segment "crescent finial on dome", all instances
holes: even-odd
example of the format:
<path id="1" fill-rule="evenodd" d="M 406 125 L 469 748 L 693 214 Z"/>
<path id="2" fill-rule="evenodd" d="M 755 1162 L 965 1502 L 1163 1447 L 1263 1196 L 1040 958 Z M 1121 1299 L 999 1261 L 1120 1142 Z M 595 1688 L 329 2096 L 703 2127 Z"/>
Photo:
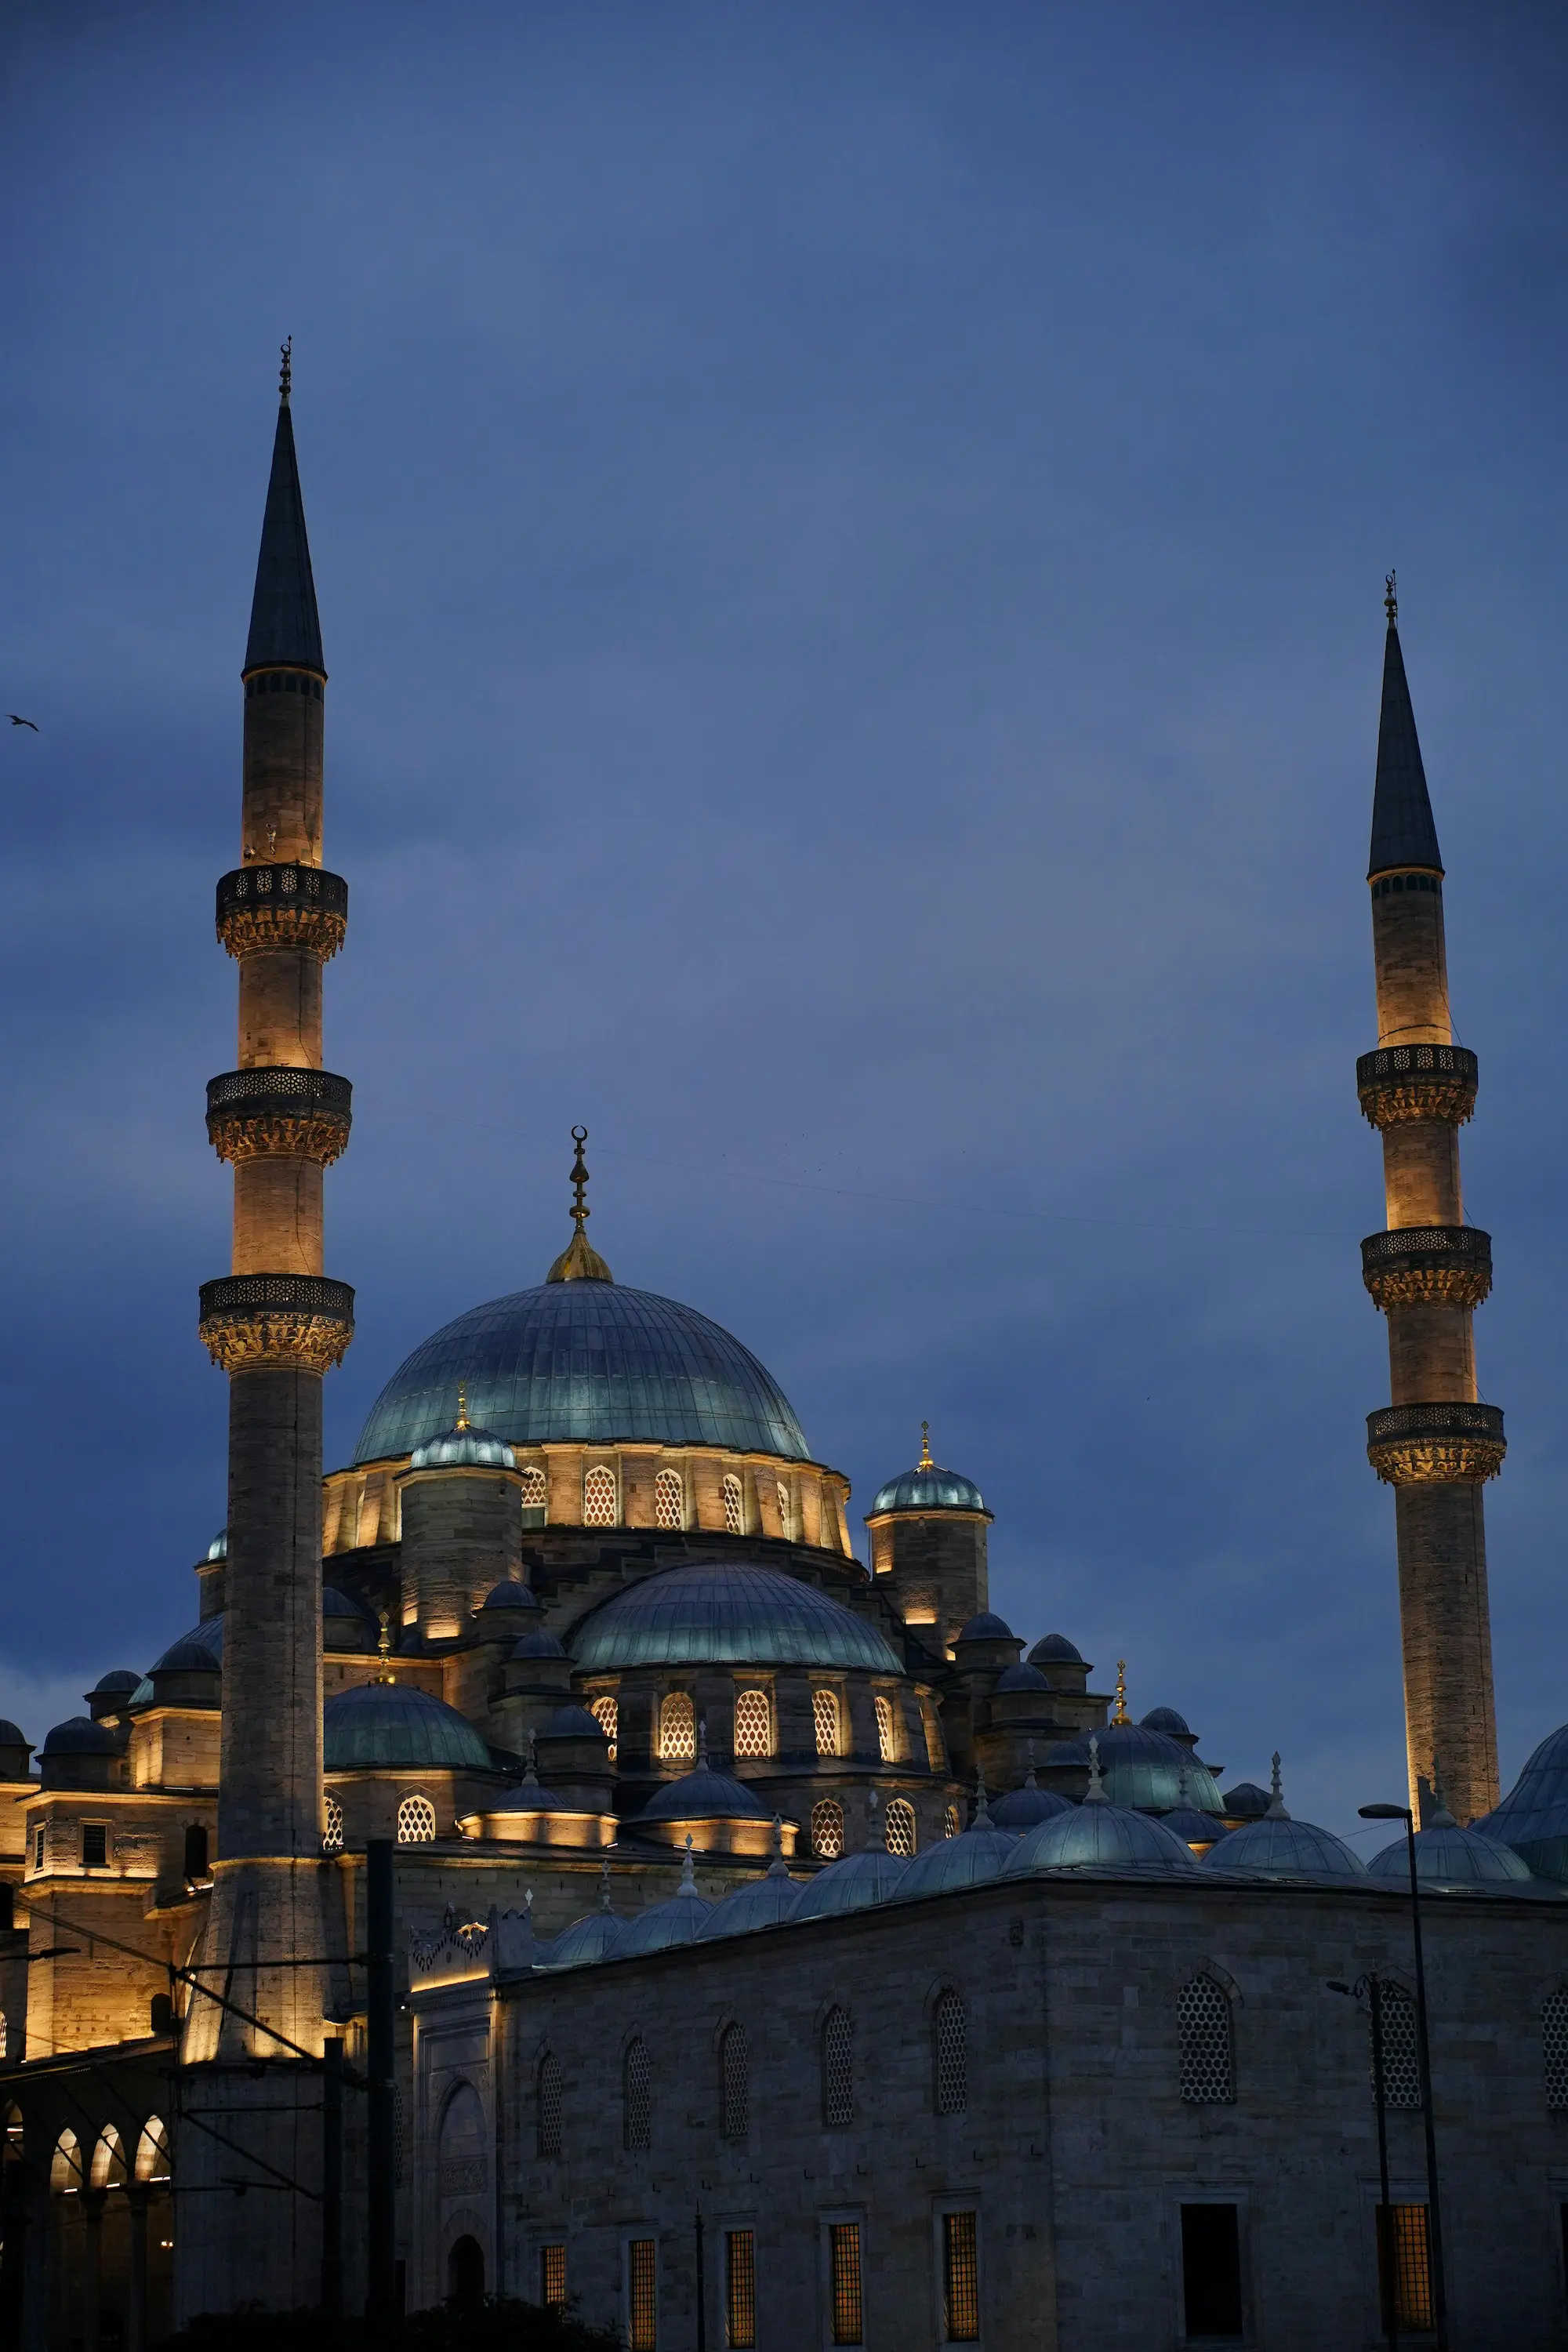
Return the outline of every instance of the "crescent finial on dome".
<path id="1" fill-rule="evenodd" d="M 589 1175 L 583 1154 L 588 1129 L 575 1125 L 571 1130 L 575 1146 L 575 1158 L 571 1176 L 575 1196 L 572 1213 L 575 1229 L 572 1241 L 552 1265 L 545 1279 L 549 1283 L 585 1280 L 613 1284 L 614 1276 L 605 1261 L 587 1242 L 584 1226 L 591 1213 L 584 1201 Z"/>

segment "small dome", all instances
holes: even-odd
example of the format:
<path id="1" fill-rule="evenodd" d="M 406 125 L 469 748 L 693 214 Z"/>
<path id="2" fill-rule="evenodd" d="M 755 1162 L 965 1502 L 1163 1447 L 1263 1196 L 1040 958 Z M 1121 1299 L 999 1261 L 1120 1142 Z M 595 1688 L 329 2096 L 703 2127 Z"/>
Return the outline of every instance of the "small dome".
<path id="1" fill-rule="evenodd" d="M 995 1693 L 1024 1691 L 1049 1692 L 1049 1685 L 1044 1675 L 1027 1663 L 1018 1662 L 1008 1667 L 1000 1675 L 994 1686 Z"/>
<path id="2" fill-rule="evenodd" d="M 479 1606 L 482 1612 L 519 1610 L 538 1612 L 542 1605 L 528 1585 L 520 1580 L 508 1578 L 503 1580 L 491 1588 Z"/>
<path id="3" fill-rule="evenodd" d="M 1418 1832 L 1415 1839 L 1418 1881 L 1435 1885 L 1501 1887 L 1532 1883 L 1532 1874 L 1524 1861 L 1509 1846 L 1450 1821 Z M 1408 1887 L 1408 1846 L 1404 1834 L 1372 1858 L 1367 1869 L 1373 1878 Z"/>
<path id="4" fill-rule="evenodd" d="M 1369 1874 L 1360 1857 L 1342 1841 L 1328 1831 L 1281 1815 L 1252 1822 L 1229 1833 L 1204 1859 L 1202 1866 L 1271 1878 L 1334 1879 L 1364 1879 Z"/>
<path id="5" fill-rule="evenodd" d="M 957 1642 L 1003 1640 L 1011 1641 L 1014 1637 L 1010 1627 L 994 1612 L 987 1611 L 977 1613 L 965 1623 L 957 1637 Z"/>
<path id="6" fill-rule="evenodd" d="M 515 1469 L 516 1462 L 512 1446 L 503 1439 L 470 1423 L 460 1403 L 458 1420 L 450 1430 L 428 1439 L 413 1449 L 409 1467 L 413 1470 L 456 1468 Z"/>
<path id="7" fill-rule="evenodd" d="M 987 1510 L 979 1488 L 964 1475 L 933 1464 L 927 1455 L 921 1464 L 883 1485 L 877 1493 L 867 1516 L 870 1517 L 888 1512 L 931 1513 L 941 1511 L 984 1513 Z"/>
<path id="8" fill-rule="evenodd" d="M 114 1732 L 85 1717 L 77 1717 L 51 1728 L 46 1737 L 41 1754 L 47 1759 L 76 1755 L 111 1756 L 120 1753 L 120 1742 Z"/>
<path id="9" fill-rule="evenodd" d="M 825 1916 L 835 1916 L 879 1904 L 891 1896 L 910 1863 L 906 1858 L 890 1854 L 879 1846 L 840 1858 L 828 1865 L 806 1885 L 792 1916 L 796 1922 Z"/>
<path id="10" fill-rule="evenodd" d="M 715 1905 L 700 1930 L 699 1940 L 717 1940 L 783 1924 L 793 1917 L 803 1890 L 801 1884 L 784 1873 L 772 1871 L 731 1893 Z"/>
<path id="11" fill-rule="evenodd" d="M 675 1896 L 636 1916 L 625 1924 L 608 1957 L 621 1959 L 696 1941 L 713 1907 L 697 1894 L 694 1886 L 683 1885 Z"/>
<path id="12" fill-rule="evenodd" d="M 1052 1633 L 1041 1638 L 1027 1654 L 1027 1663 L 1039 1667 L 1053 1662 L 1063 1662 L 1079 1665 L 1085 1664 L 1079 1652 L 1072 1643 L 1060 1633 Z"/>
<path id="13" fill-rule="evenodd" d="M 1005 1876 L 1081 1869 L 1146 1872 L 1162 1874 L 1192 1872 L 1198 1864 L 1184 1841 L 1147 1814 L 1108 1801 L 1087 1801 L 1039 1824 L 1021 1840 L 1005 1866 Z"/>
<path id="14" fill-rule="evenodd" d="M 226 1560 L 228 1549 L 228 1531 L 226 1527 L 213 1538 L 207 1549 L 205 1556 L 207 1562 L 214 1563 Z"/>
<path id="15" fill-rule="evenodd" d="M 224 1635 L 224 1615 L 220 1613 L 203 1620 L 155 1660 L 149 1673 L 154 1675 L 170 1663 L 174 1652 L 184 1652 L 193 1644 L 209 1653 L 206 1667 L 189 1668 L 184 1670 L 215 1671 L 221 1670 Z"/>
<path id="16" fill-rule="evenodd" d="M 1026 1784 L 1023 1787 L 998 1799 L 989 1806 L 992 1825 L 1021 1835 L 1039 1823 L 1074 1809 L 1068 1799 L 1057 1793 Z"/>
<path id="17" fill-rule="evenodd" d="M 142 1677 L 134 1671 L 122 1669 L 111 1671 L 102 1675 L 87 1696 L 90 1698 L 108 1696 L 135 1690 Z M 1 1738 L 0 1744 L 5 1744 Z"/>
<path id="18" fill-rule="evenodd" d="M 1192 1807 L 1178 1808 L 1159 1817 L 1163 1824 L 1189 1845 L 1200 1843 L 1214 1845 L 1228 1834 L 1224 1821 L 1214 1814 L 1202 1812 Z"/>
<path id="19" fill-rule="evenodd" d="M 1217 1816 L 1224 1812 L 1224 1801 L 1211 1773 L 1167 1733 L 1133 1723 L 1110 1723 L 1096 1732 L 1107 1800 L 1115 1804 L 1165 1813 L 1185 1804 Z"/>
<path id="20" fill-rule="evenodd" d="M 1016 1834 L 994 1827 L 988 1821 L 976 1823 L 960 1834 L 930 1846 L 907 1864 L 892 1899 L 901 1902 L 976 1885 L 999 1876 L 1018 1843 Z"/>
<path id="21" fill-rule="evenodd" d="M 608 1956 L 626 1923 L 605 1906 L 572 1922 L 546 1948 L 537 1964 L 544 1969 L 554 1970 L 592 1964 Z"/>
<path id="22" fill-rule="evenodd" d="M 1561 1881 L 1568 1879 L 1568 1728 L 1567 1725 L 1547 1736 L 1531 1754 L 1514 1787 L 1492 1812 L 1471 1825 L 1480 1833 L 1514 1850 L 1536 1875 Z"/>
<path id="23" fill-rule="evenodd" d="M 490 1769 L 490 1753 L 479 1734 L 456 1709 L 410 1684 L 372 1681 L 336 1694 L 322 1710 L 324 1767 L 327 1771 L 384 1769 Z"/>
<path id="24" fill-rule="evenodd" d="M 599 1721 L 586 1708 L 573 1703 L 557 1709 L 545 1723 L 539 1736 L 542 1738 L 593 1738 L 607 1742 L 607 1736 Z"/>
<path id="25" fill-rule="evenodd" d="M 1173 1708 L 1161 1706 L 1152 1710 L 1141 1719 L 1141 1727 L 1174 1737 L 1190 1737 L 1190 1727 L 1183 1717 Z"/>
<path id="26" fill-rule="evenodd" d="M 762 1819 L 768 1818 L 752 1793 L 737 1780 L 701 1766 L 658 1789 L 633 1822 L 679 1820 Z"/>
<path id="27" fill-rule="evenodd" d="M 565 1659 L 566 1654 L 559 1639 L 542 1626 L 531 1630 L 519 1638 L 510 1654 L 513 1659 L 544 1658 Z"/>
<path id="28" fill-rule="evenodd" d="M 1234 1819 L 1261 1819 L 1268 1811 L 1270 1801 L 1269 1792 L 1257 1784 L 1244 1781 L 1225 1793 L 1222 1801 L 1226 1814 Z"/>
<path id="29" fill-rule="evenodd" d="M 19 1727 L 9 1719 L 0 1718 L 0 1749 L 25 1748 L 30 1748 L 31 1743 Z"/>
<path id="30" fill-rule="evenodd" d="M 362 1651 L 374 1646 L 377 1625 L 368 1611 L 352 1596 L 328 1584 L 322 1591 L 323 1647 L 335 1651 Z"/>
<path id="31" fill-rule="evenodd" d="M 775 1569 L 746 1563 L 701 1563 L 648 1575 L 590 1612 L 573 1629 L 573 1654 L 584 1673 L 604 1672 L 653 1664 L 798 1664 L 902 1675 L 901 1664 L 876 1628 L 818 1588 Z"/>
<path id="32" fill-rule="evenodd" d="M 193 1636 L 187 1636 L 172 1645 L 156 1662 L 151 1672 L 153 1678 L 163 1673 L 204 1674 L 216 1675 L 220 1671 L 218 1660 L 205 1644 Z"/>

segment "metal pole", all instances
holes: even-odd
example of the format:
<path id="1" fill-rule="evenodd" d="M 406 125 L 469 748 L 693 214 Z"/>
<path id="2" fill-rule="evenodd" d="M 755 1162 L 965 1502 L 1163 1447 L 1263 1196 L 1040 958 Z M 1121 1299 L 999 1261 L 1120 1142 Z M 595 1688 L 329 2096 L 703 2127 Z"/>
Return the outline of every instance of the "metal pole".
<path id="1" fill-rule="evenodd" d="M 1434 2109 L 1414 1814 L 1408 1811 L 1405 1813 L 1410 1880 L 1416 1996 L 1417 2042 L 1424 2122 L 1428 2203 L 1428 2228 L 1436 2352 L 1447 2352 L 1448 2344 L 1446 2293 L 1439 2208 Z"/>
<path id="2" fill-rule="evenodd" d="M 1374 2094 L 1379 2163 L 1380 2202 L 1377 2229 L 1381 2294 L 1383 2299 L 1384 2329 L 1390 2352 L 1398 2352 L 1398 2289 L 1396 2242 L 1390 2195 L 1380 1979 L 1373 1974 L 1367 1979 L 1371 2009 Z"/>
<path id="3" fill-rule="evenodd" d="M 367 2316 L 390 2320 L 395 2313 L 395 2027 L 393 1857 L 392 1840 L 367 1841 L 365 1892 L 366 1908 L 368 2128 L 368 2270 Z"/>
<path id="4" fill-rule="evenodd" d="M 704 2263 L 704 2224 L 700 2208 L 695 2214 L 696 2284 L 696 2352 L 706 2352 L 707 2338 L 706 2330 Z"/>
<path id="5" fill-rule="evenodd" d="M 343 2042 L 341 2037 L 328 2036 L 323 2042 L 322 2091 L 322 2226 L 321 2301 L 324 2315 L 340 2318 L 342 2312 Z"/>

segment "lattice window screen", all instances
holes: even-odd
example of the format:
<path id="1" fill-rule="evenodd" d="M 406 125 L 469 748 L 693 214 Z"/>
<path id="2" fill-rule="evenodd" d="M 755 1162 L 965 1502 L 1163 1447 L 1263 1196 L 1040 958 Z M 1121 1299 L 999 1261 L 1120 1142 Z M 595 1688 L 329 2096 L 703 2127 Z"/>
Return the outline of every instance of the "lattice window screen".
<path id="1" fill-rule="evenodd" d="M 324 1813 L 325 1817 L 321 1845 L 322 1853 L 332 1854 L 342 1852 L 344 1842 L 344 1818 L 342 1804 L 335 1795 L 328 1793 L 325 1799 Z"/>
<path id="2" fill-rule="evenodd" d="M 563 2108 L 563 2079 L 560 2063 L 552 2052 L 545 2051 L 540 2061 L 537 2074 L 537 2154 L 542 2160 L 559 2159 L 562 2150 Z"/>
<path id="3" fill-rule="evenodd" d="M 962 1824 L 958 1808 L 949 1804 L 944 1812 L 944 1838 L 953 1838 L 961 1833 Z"/>
<path id="4" fill-rule="evenodd" d="M 735 1534 L 742 1533 L 743 1528 L 743 1500 L 741 1482 L 732 1474 L 726 1474 L 722 1481 L 722 1500 L 725 1532 Z"/>
<path id="5" fill-rule="evenodd" d="M 967 2107 L 967 2017 L 963 1999 L 956 1991 L 949 1988 L 939 1998 L 933 2017 L 935 2110 L 941 2115 L 962 2114 Z"/>
<path id="6" fill-rule="evenodd" d="M 813 1712 L 817 1754 L 824 1757 L 837 1757 L 839 1752 L 839 1704 L 836 1692 L 819 1688 L 813 1695 Z"/>
<path id="7" fill-rule="evenodd" d="M 523 1471 L 521 1493 L 521 1506 L 524 1510 L 542 1509 L 546 1507 L 547 1486 L 544 1473 L 534 1465 Z"/>
<path id="8" fill-rule="evenodd" d="M 628 2049 L 624 2066 L 624 2135 L 626 2149 L 632 2152 L 647 2152 L 651 2143 L 651 2069 L 646 2045 L 639 2038 Z"/>
<path id="9" fill-rule="evenodd" d="M 433 1801 L 421 1795 L 410 1795 L 402 1800 L 398 1807 L 396 1821 L 397 1841 L 401 1845 L 433 1842 L 437 1835 L 437 1814 Z"/>
<path id="10" fill-rule="evenodd" d="M 668 1469 L 659 1472 L 655 1481 L 656 1521 L 659 1528 L 678 1530 L 683 1526 L 684 1496 L 682 1480 L 678 1473 Z"/>
<path id="11" fill-rule="evenodd" d="M 1542 2039 L 1547 2105 L 1549 2108 L 1568 2108 L 1568 1990 L 1558 1990 L 1548 1998 L 1542 2010 Z"/>
<path id="12" fill-rule="evenodd" d="M 734 1752 L 737 1757 L 766 1758 L 772 1751 L 770 1703 L 766 1692 L 750 1690 L 740 1693 L 736 1698 L 734 1722 Z"/>
<path id="13" fill-rule="evenodd" d="M 667 1694 L 660 1709 L 660 1757 L 666 1762 L 692 1762 L 696 1756 L 696 1735 L 693 1702 L 689 1695 L 683 1692 Z"/>
<path id="14" fill-rule="evenodd" d="M 916 1817 L 912 1805 L 903 1798 L 894 1798 L 887 1805 L 885 1817 L 887 1850 L 893 1854 L 908 1857 L 915 1854 L 917 1843 L 917 1829 Z"/>
<path id="15" fill-rule="evenodd" d="M 595 1700 L 589 1710 L 600 1725 L 609 1742 L 608 1760 L 613 1762 L 616 1759 L 618 1738 L 618 1700 L 614 1695 L 604 1695 Z"/>
<path id="16" fill-rule="evenodd" d="M 847 2127 L 854 2119 L 853 2063 L 853 2026 L 844 2010 L 835 2009 L 827 2019 L 823 2036 L 823 2105 L 825 2124 L 829 2127 Z"/>
<path id="17" fill-rule="evenodd" d="M 879 1755 L 882 1761 L 889 1762 L 896 1759 L 896 1729 L 891 1701 L 884 1696 L 878 1696 L 874 1701 Z"/>
<path id="18" fill-rule="evenodd" d="M 1177 1997 L 1180 2088 L 1181 2100 L 1189 2104 L 1228 2104 L 1234 2101 L 1230 2004 L 1225 1990 L 1212 1977 L 1200 1973 L 1180 1987 Z"/>
<path id="19" fill-rule="evenodd" d="M 584 1519 L 587 1526 L 611 1527 L 616 1523 L 616 1486 L 614 1472 L 601 1465 L 591 1469 L 585 1475 L 584 1485 Z"/>
<path id="20" fill-rule="evenodd" d="M 1395 1983 L 1384 1979 L 1381 1988 L 1381 2021 L 1385 2103 L 1388 2107 L 1419 2111 L 1422 2105 L 1415 2001 L 1409 1990 Z"/>
<path id="21" fill-rule="evenodd" d="M 749 2070 L 747 2040 L 743 2028 L 737 2023 L 728 2027 L 721 2042 L 721 2131 L 726 2139 L 738 2140 L 745 2138 L 749 2126 Z"/>
<path id="22" fill-rule="evenodd" d="M 813 1807 L 810 1818 L 810 1840 L 813 1853 L 820 1859 L 832 1861 L 841 1856 L 844 1851 L 844 1817 L 842 1808 L 835 1800 L 826 1799 L 817 1801 Z"/>

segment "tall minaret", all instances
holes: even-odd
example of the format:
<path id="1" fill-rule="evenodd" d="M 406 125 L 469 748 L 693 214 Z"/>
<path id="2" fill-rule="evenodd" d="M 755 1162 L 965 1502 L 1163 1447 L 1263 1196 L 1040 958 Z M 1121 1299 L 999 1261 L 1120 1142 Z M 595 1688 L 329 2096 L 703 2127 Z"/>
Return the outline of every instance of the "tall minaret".
<path id="1" fill-rule="evenodd" d="M 1412 1805 L 1418 1808 L 1439 1769 L 1449 1806 L 1463 1822 L 1491 1810 L 1499 1799 L 1482 1486 L 1499 1471 L 1505 1449 L 1500 1409 L 1478 1402 L 1471 1315 L 1491 1287 L 1490 1236 L 1463 1222 L 1458 1132 L 1475 1107 L 1477 1056 L 1452 1041 L 1445 950 L 1441 862 L 1398 634 L 1394 579 L 1391 573 L 1370 863 L 1379 1045 L 1357 1060 L 1358 1092 L 1366 1118 L 1383 1134 L 1387 1227 L 1362 1243 L 1364 1285 L 1388 1318 L 1393 1405 L 1368 1415 L 1368 1458 L 1395 1494 L 1408 1770 Z"/>
<path id="2" fill-rule="evenodd" d="M 234 1172 L 233 1273 L 201 1288 L 201 1338 L 230 1380 L 228 1503 L 217 1845 L 204 1977 L 236 2005 L 230 2011 L 194 1997 L 184 2036 L 187 2113 L 210 2115 L 209 2134 L 186 2134 L 189 2164 L 235 2177 L 237 2147 L 290 2180 L 308 2182 L 320 2169 L 320 2085 L 300 2075 L 299 2054 L 321 2052 L 330 1979 L 319 1963 L 342 1946 L 334 1865 L 321 1860 L 321 1379 L 352 1339 L 353 1290 L 322 1276 L 322 1174 L 348 1140 L 351 1087 L 321 1068 L 322 969 L 345 935 L 347 885 L 321 866 L 324 665 L 289 409 L 289 352 L 284 348 L 279 404 L 245 665 L 241 862 L 217 884 L 217 937 L 238 965 L 238 1067 L 208 1083 L 207 1133 Z M 311 2199 L 275 2193 L 262 2231 L 242 2216 L 234 2229 L 179 2233 L 209 2243 L 203 2276 L 184 2281 L 182 2308 L 224 2310 L 253 2300 L 272 2306 L 314 2301 L 320 2238 Z M 277 2060 L 258 2094 L 238 2059 Z M 300 2118 L 290 2124 L 288 2080 L 297 2082 Z"/>

